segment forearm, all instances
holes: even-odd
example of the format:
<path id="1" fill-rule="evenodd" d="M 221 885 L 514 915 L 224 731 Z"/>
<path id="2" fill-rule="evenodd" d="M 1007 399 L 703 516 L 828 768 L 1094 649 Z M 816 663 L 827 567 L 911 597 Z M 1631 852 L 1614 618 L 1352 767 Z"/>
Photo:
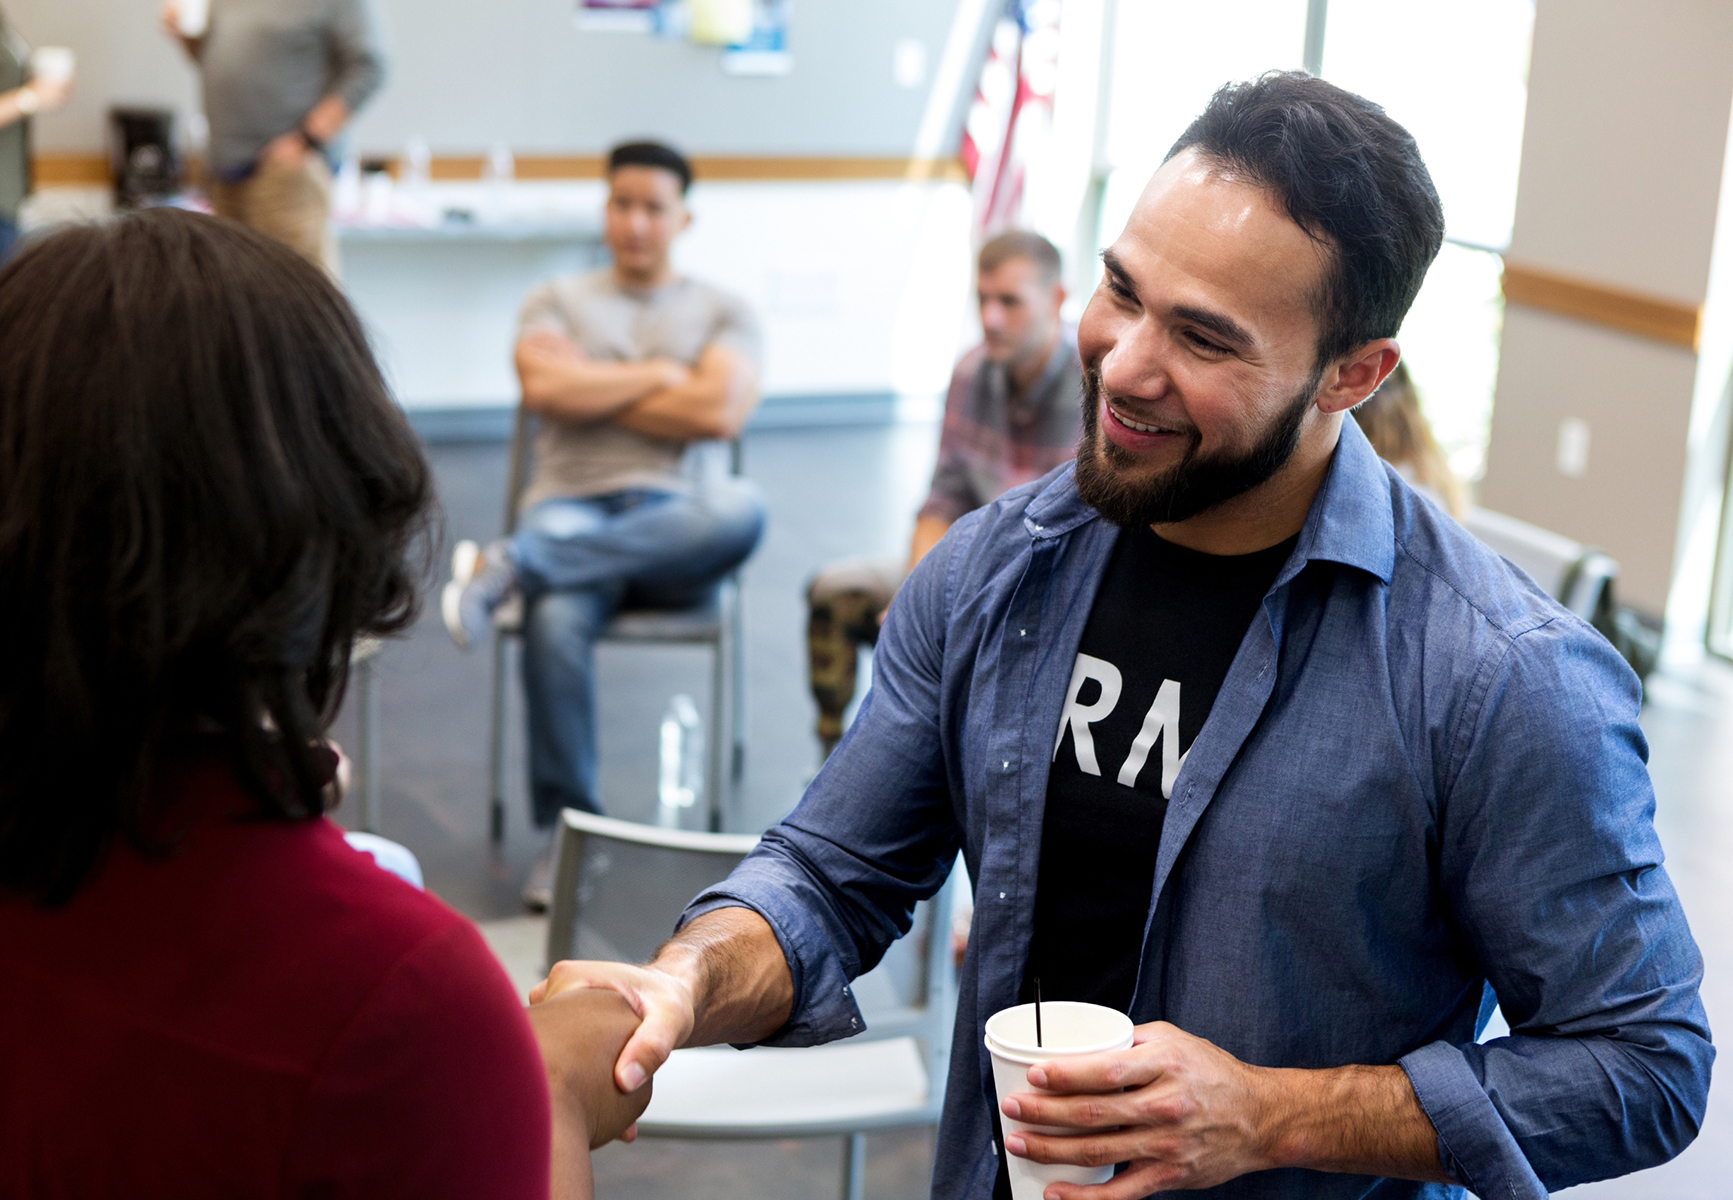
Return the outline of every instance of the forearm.
<path id="1" fill-rule="evenodd" d="M 25 89 L 21 88 L 0 93 L 0 128 L 6 128 L 20 120 L 26 115 L 20 103 L 20 95 Z"/>
<path id="2" fill-rule="evenodd" d="M 661 389 L 621 410 L 615 418 L 617 423 L 645 434 L 670 440 L 726 439 L 738 436 L 757 398 L 748 390 L 730 386 L 729 381 L 713 378 L 696 377 L 680 386 Z"/>
<path id="3" fill-rule="evenodd" d="M 1404 1070 L 1398 1066 L 1350 1066 L 1323 1070 L 1270 1069 L 1263 1072 L 1267 1088 L 1264 1117 L 1271 1165 L 1444 1183 L 1457 1183 L 1445 1173 L 1439 1159 L 1437 1133 L 1420 1104 Z"/>
<path id="4" fill-rule="evenodd" d="M 592 1200 L 594 1193 L 591 1152 L 581 1114 L 556 1106 L 552 1113 L 550 1168 L 551 1185 L 550 1200 Z"/>
<path id="5" fill-rule="evenodd" d="M 716 910 L 695 918 L 661 949 L 651 966 L 684 981 L 692 992 L 694 1023 L 687 1045 L 745 1043 L 763 1040 L 785 1025 L 792 1014 L 794 993 L 792 973 L 776 936 L 764 918 L 750 908 L 734 907 Z"/>
<path id="6" fill-rule="evenodd" d="M 757 402 L 757 370 L 748 358 L 725 345 L 713 344 L 703 351 L 691 375 L 646 397 L 625 409 L 615 418 L 618 423 L 645 434 L 676 441 L 733 438 L 740 433 Z"/>
<path id="7" fill-rule="evenodd" d="M 910 572 L 943 537 L 953 522 L 948 518 L 931 514 L 918 515 L 911 544 L 908 568 Z"/>
<path id="8" fill-rule="evenodd" d="M 639 362 L 597 362 L 586 360 L 548 361 L 526 364 L 520 357 L 519 374 L 524 404 L 530 410 L 565 419 L 588 421 L 606 419 L 667 385 L 673 373 L 673 365 L 657 359 Z"/>
<path id="9" fill-rule="evenodd" d="M 303 120 L 301 126 L 303 130 L 323 144 L 335 139 L 346 126 L 352 114 L 349 104 L 339 95 L 333 94 L 327 96 L 311 109 Z"/>

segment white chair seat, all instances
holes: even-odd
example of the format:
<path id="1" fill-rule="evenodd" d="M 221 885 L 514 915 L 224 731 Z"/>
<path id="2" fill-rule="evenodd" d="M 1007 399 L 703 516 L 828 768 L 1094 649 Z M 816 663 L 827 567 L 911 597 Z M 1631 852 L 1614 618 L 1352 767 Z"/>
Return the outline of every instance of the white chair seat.
<path id="1" fill-rule="evenodd" d="M 621 642 L 685 642 L 715 644 L 723 635 L 724 614 L 720 590 L 703 604 L 682 609 L 625 608 L 615 615 L 601 635 L 601 640 Z M 525 613 L 522 595 L 514 593 L 497 607 L 491 620 L 496 634 L 517 635 L 522 633 Z M 732 582 L 724 582 L 722 589 L 733 587 Z"/>
<path id="2" fill-rule="evenodd" d="M 641 1132 L 653 1136 L 721 1139 L 819 1136 L 926 1123 L 937 1115 L 921 1050 L 911 1037 L 861 1042 L 850 1041 L 813 1048 L 756 1048 L 745 1052 L 723 1047 L 680 1050 L 655 1074 L 652 1101 L 639 1122 Z"/>

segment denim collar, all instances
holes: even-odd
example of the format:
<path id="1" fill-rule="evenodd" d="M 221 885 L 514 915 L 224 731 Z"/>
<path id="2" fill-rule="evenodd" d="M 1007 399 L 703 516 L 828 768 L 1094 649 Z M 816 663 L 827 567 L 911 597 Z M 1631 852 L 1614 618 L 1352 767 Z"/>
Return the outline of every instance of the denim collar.
<path id="1" fill-rule="evenodd" d="M 1345 420 L 1329 468 L 1300 533 L 1295 552 L 1277 579 L 1277 586 L 1290 580 L 1309 560 L 1332 561 L 1361 569 L 1388 584 L 1393 576 L 1395 559 L 1394 521 L 1385 470 L 1356 421 Z M 1101 516 L 1077 495 L 1074 465 L 1067 467 L 1025 509 L 1024 524 L 1035 540 L 1061 537 Z"/>

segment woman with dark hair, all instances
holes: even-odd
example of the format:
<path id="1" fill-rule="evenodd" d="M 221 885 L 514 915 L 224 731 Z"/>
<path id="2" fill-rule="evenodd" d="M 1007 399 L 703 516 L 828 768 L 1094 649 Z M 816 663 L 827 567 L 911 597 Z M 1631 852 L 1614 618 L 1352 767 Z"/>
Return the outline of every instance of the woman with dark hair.
<path id="1" fill-rule="evenodd" d="M 1406 481 L 1460 520 L 1467 507 L 1462 483 L 1453 472 L 1421 406 L 1419 396 L 1405 362 L 1400 362 L 1375 392 L 1351 412 L 1379 456 L 1396 468 Z"/>
<path id="2" fill-rule="evenodd" d="M 428 469 L 370 354 L 358 322 L 327 276 L 286 249 L 236 225 L 173 210 L 155 210 L 46 237 L 0 273 L 0 760 L 0 1195 L 545 1196 L 549 1193 L 550 1091 L 529 1019 L 473 926 L 448 907 L 375 867 L 325 818 L 335 757 L 322 738 L 343 694 L 350 649 L 358 635 L 396 633 L 412 621 L 432 491 Z M 561 1070 L 552 1113 L 560 1141 L 581 1121 L 590 1141 L 618 1134 L 637 1114 L 612 1109 L 617 1093 Z M 578 1021 L 602 1052 L 637 1021 L 590 998 L 586 1009 L 534 1016 L 540 1026 Z"/>

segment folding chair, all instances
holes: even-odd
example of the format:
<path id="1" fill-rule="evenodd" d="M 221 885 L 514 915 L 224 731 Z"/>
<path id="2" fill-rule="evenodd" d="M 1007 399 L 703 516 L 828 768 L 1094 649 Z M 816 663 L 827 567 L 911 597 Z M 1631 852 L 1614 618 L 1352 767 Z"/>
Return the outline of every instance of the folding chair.
<path id="1" fill-rule="evenodd" d="M 706 645 L 712 650 L 706 785 L 709 829 L 720 830 L 724 785 L 737 783 L 743 770 L 745 747 L 745 684 L 743 616 L 737 575 L 731 574 L 721 582 L 710 602 L 684 609 L 622 608 L 600 635 L 599 642 Z M 490 771 L 490 835 L 495 844 L 504 840 L 507 731 L 506 727 L 507 641 L 522 634 L 525 610 L 516 598 L 496 609 L 491 714 Z M 503 532 L 508 538 L 517 527 L 519 502 L 529 482 L 535 419 L 520 406 L 514 421 Z M 739 441 L 729 442 L 730 473 L 740 474 Z"/>
<path id="2" fill-rule="evenodd" d="M 916 909 L 914 930 L 891 948 L 883 963 L 851 985 L 867 1026 L 863 1034 L 840 1042 L 812 1048 L 756 1048 L 743 1053 L 726 1047 L 677 1050 L 655 1076 L 653 1098 L 637 1125 L 642 1136 L 705 1140 L 750 1140 L 842 1136 L 842 1200 L 861 1200 L 867 1131 L 935 1124 L 942 1106 L 956 1000 L 949 935 L 955 873 L 939 894 Z M 660 829 L 567 809 L 562 816 L 547 947 L 548 963 L 570 957 L 645 962 L 667 936 L 689 898 L 722 879 L 757 844 L 758 837 Z"/>
<path id="3" fill-rule="evenodd" d="M 363 637 L 357 639 L 352 647 L 349 661 L 359 696 L 358 727 L 358 744 L 352 758 L 357 820 L 360 830 L 376 834 L 380 821 L 380 805 L 378 748 L 379 705 L 375 660 L 384 644 L 377 638 Z"/>
<path id="4" fill-rule="evenodd" d="M 1617 562 L 1601 551 L 1507 515 L 1475 507 L 1463 516 L 1463 525 L 1479 540 L 1519 568 L 1564 606 L 1610 636 L 1615 610 L 1613 588 L 1618 572 Z"/>

